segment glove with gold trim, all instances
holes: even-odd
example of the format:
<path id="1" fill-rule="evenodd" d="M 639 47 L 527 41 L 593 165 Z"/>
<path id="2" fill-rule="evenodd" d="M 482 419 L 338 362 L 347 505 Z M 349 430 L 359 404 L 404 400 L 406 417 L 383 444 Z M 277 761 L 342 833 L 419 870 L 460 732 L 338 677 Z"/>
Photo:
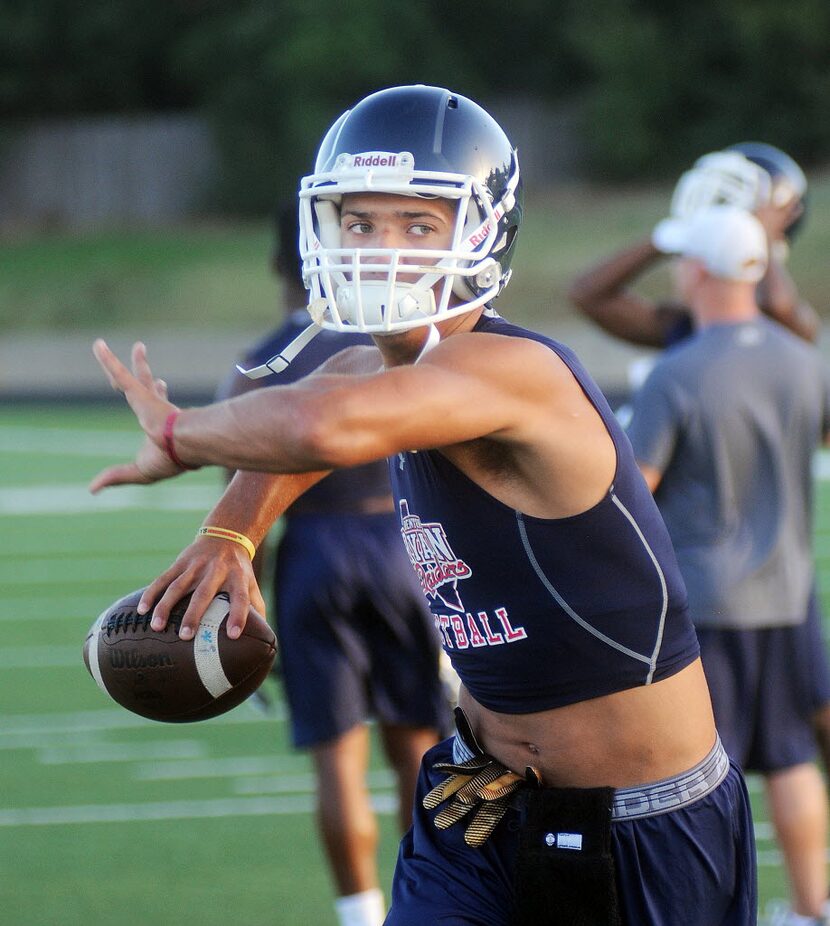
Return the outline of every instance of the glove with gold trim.
<path id="1" fill-rule="evenodd" d="M 480 755 L 459 763 L 436 763 L 433 767 L 435 771 L 446 773 L 449 777 L 430 791 L 423 799 L 422 803 L 425 809 L 432 810 L 447 800 L 451 801 L 433 818 L 434 825 L 439 829 L 445 829 L 473 813 L 465 831 L 464 840 L 470 847 L 479 848 L 485 843 L 507 811 L 514 793 L 529 782 L 537 780 L 535 775 L 524 777 L 511 771 L 495 759 L 486 755 Z"/>

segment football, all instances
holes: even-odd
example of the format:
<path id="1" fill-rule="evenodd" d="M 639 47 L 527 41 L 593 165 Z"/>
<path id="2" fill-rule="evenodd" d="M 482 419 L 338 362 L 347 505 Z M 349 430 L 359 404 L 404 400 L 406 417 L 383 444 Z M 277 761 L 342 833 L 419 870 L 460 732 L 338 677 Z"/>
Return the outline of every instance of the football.
<path id="1" fill-rule="evenodd" d="M 186 596 L 173 608 L 164 632 L 150 629 L 152 611 L 140 616 L 136 610 L 143 588 L 115 602 L 94 622 L 84 642 L 83 655 L 87 669 L 104 692 L 126 709 L 149 719 L 174 723 L 198 721 L 217 716 L 238 705 L 255 691 L 267 676 L 276 656 L 275 633 L 262 617 L 251 608 L 242 635 L 234 641 L 226 635 L 226 622 L 229 612 L 229 597 L 223 592 L 216 596 L 209 606 L 192 641 L 179 639 L 178 629 L 191 596 Z"/>

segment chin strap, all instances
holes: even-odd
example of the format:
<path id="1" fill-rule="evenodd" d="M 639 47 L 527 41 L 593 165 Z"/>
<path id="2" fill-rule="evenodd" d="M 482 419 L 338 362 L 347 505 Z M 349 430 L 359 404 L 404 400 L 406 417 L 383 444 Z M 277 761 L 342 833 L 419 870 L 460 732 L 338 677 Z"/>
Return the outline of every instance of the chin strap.
<path id="1" fill-rule="evenodd" d="M 440 341 L 440 333 L 434 324 L 428 325 L 428 331 L 426 339 L 419 353 L 414 362 L 416 364 L 422 360 L 429 352 L 437 346 Z"/>
<path id="2" fill-rule="evenodd" d="M 296 337 L 280 352 L 272 357 L 264 363 L 251 369 L 246 369 L 239 365 L 235 365 L 238 371 L 253 380 L 262 378 L 273 373 L 279 373 L 285 370 L 310 341 L 323 329 L 313 322 Z"/>

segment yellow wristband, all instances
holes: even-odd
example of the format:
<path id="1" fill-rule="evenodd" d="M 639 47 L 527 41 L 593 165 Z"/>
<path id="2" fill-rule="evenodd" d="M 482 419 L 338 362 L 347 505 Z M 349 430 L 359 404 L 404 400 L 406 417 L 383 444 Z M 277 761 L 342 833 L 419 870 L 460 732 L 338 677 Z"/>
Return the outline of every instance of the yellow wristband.
<path id="1" fill-rule="evenodd" d="M 253 561 L 256 552 L 256 548 L 254 544 L 248 537 L 243 534 L 224 528 L 212 526 L 205 526 L 198 529 L 197 536 L 205 536 L 232 541 L 244 547 Z"/>

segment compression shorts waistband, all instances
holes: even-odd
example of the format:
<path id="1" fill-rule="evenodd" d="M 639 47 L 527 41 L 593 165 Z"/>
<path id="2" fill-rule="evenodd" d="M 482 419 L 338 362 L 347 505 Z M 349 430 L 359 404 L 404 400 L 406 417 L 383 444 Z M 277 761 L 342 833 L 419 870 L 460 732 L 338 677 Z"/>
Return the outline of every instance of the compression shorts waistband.
<path id="1" fill-rule="evenodd" d="M 719 737 L 709 754 L 699 763 L 687 771 L 654 783 L 615 790 L 612 814 L 613 821 L 633 820 L 676 810 L 694 803 L 714 791 L 723 781 L 729 770 L 729 759 Z"/>
<path id="2" fill-rule="evenodd" d="M 719 737 L 710 753 L 700 762 L 690 769 L 677 775 L 649 784 L 615 790 L 612 811 L 612 821 L 627 821 L 649 817 L 676 810 L 694 803 L 715 790 L 723 781 L 729 770 L 729 759 Z M 457 733 L 453 740 L 453 761 L 459 763 L 474 758 L 477 754 Z"/>

